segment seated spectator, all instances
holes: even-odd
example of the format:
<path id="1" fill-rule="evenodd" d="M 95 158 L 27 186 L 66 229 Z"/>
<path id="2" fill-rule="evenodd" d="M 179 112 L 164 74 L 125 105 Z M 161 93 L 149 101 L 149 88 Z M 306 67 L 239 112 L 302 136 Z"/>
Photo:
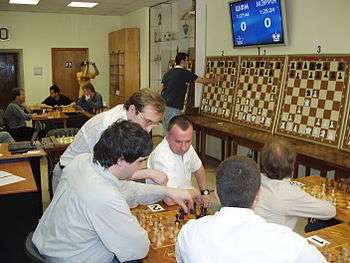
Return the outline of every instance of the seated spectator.
<path id="1" fill-rule="evenodd" d="M 79 107 L 86 112 L 93 114 L 99 113 L 99 111 L 103 108 L 103 104 L 102 97 L 97 91 L 96 93 L 94 86 L 90 83 L 88 83 L 83 86 L 84 95 L 79 98 L 76 104 Z"/>
<path id="2" fill-rule="evenodd" d="M 288 142 L 280 140 L 275 140 L 265 143 L 260 156 L 261 175 L 262 183 L 261 197 L 255 209 L 256 214 L 264 218 L 267 222 L 285 225 L 293 230 L 299 217 L 322 219 L 329 219 L 334 217 L 336 213 L 335 207 L 328 201 L 315 198 L 296 185 L 292 184 L 288 179 L 292 177 L 296 155 L 294 148 Z"/>
<path id="3" fill-rule="evenodd" d="M 32 116 L 29 109 L 25 106 L 25 93 L 24 89 L 18 88 L 13 89 L 11 94 L 13 101 L 8 105 L 4 115 L 9 131 L 11 135 L 15 141 L 30 141 L 32 137 L 33 132 L 33 128 L 26 126 L 26 121 L 31 120 Z"/>
<path id="4" fill-rule="evenodd" d="M 48 106 L 54 107 L 55 106 L 64 106 L 68 105 L 72 103 L 72 100 L 66 96 L 60 93 L 60 91 L 59 87 L 55 84 L 49 88 L 50 94 L 50 96 L 45 99 L 42 103 Z"/>
<path id="5" fill-rule="evenodd" d="M 228 262 L 261 263 L 279 263 L 283 262 L 296 263 L 302 262 L 313 263 L 321 263 L 326 261 L 320 252 L 312 245 L 308 244 L 308 241 L 285 226 L 267 222 L 262 218 L 254 213 L 253 209 L 259 199 L 261 178 L 258 166 L 253 160 L 242 156 L 235 156 L 223 161 L 217 169 L 216 183 L 218 196 L 222 206 L 219 212 L 214 215 L 203 217 L 197 220 L 190 220 L 181 229 L 177 239 L 176 250 L 177 263 L 224 263 Z"/>
<path id="6" fill-rule="evenodd" d="M 14 139 L 12 137 L 8 132 L 4 131 L 0 131 L 0 143 L 9 143 L 14 142 Z"/>

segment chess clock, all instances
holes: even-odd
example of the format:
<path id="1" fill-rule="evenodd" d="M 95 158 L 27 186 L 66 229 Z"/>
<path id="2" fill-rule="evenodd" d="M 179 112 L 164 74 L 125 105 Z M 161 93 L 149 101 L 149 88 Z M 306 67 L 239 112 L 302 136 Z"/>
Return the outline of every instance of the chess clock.
<path id="1" fill-rule="evenodd" d="M 9 31 L 7 27 L 0 27 L 0 41 L 5 41 L 9 40 Z"/>

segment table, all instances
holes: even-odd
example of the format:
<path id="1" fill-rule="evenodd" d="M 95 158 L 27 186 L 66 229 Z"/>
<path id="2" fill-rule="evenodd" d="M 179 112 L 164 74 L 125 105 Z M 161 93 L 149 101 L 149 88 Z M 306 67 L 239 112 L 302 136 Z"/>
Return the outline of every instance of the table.
<path id="1" fill-rule="evenodd" d="M 0 242 L 0 253 L 2 262 L 26 262 L 26 257 L 24 253 L 24 243 L 26 235 L 34 230 L 42 213 L 42 207 L 41 196 L 38 191 L 39 187 L 37 187 L 32 171 L 31 166 L 29 161 L 24 159 L 10 160 L 8 158 L 8 162 L 0 163 L 0 170 L 6 171 L 25 178 L 27 180 L 11 184 L 0 187 L 0 198 L 1 216 L 0 231 L 1 235 Z"/>
<path id="2" fill-rule="evenodd" d="M 226 157 L 237 153 L 237 146 L 240 145 L 247 147 L 256 151 L 260 151 L 266 142 L 272 139 L 282 139 L 288 141 L 295 147 L 297 154 L 294 172 L 294 178 L 298 177 L 298 169 L 299 164 L 306 166 L 306 176 L 310 175 L 310 168 L 318 169 L 323 177 L 331 170 L 336 170 L 337 176 L 349 176 L 350 168 L 350 153 L 341 151 L 337 149 L 321 145 L 273 134 L 263 131 L 222 121 L 216 119 L 205 117 L 198 115 L 187 115 L 193 124 L 194 129 L 196 133 L 196 148 L 199 153 L 202 160 L 205 160 L 206 148 L 206 136 L 209 135 L 217 137 L 222 140 L 222 153 L 221 159 L 225 159 Z"/>
<path id="3" fill-rule="evenodd" d="M 34 123 L 43 121 L 44 122 L 62 122 L 65 129 L 66 127 L 67 129 L 67 121 L 68 117 L 66 116 L 64 112 L 60 111 L 49 111 L 49 112 L 44 114 L 34 115 L 32 116 L 32 120 Z M 35 126 L 34 124 L 33 126 Z"/>

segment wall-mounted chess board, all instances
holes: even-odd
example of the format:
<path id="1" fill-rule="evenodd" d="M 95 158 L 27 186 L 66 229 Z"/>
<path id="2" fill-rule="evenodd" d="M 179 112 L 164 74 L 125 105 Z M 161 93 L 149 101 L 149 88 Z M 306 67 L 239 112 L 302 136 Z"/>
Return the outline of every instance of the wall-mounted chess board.
<path id="1" fill-rule="evenodd" d="M 288 63 L 288 69 L 284 85 L 282 97 L 280 114 L 276 128 L 276 133 L 287 136 L 323 144 L 335 147 L 339 146 L 341 132 L 341 128 L 344 117 L 348 92 L 349 72 L 350 56 L 332 56 L 289 56 Z"/>
<path id="2" fill-rule="evenodd" d="M 240 60 L 239 77 L 235 93 L 235 97 L 234 104 L 232 121 L 239 124 L 272 132 L 276 118 L 278 105 L 281 91 L 285 61 L 285 56 L 242 56 Z"/>
<path id="3" fill-rule="evenodd" d="M 350 105 L 348 105 L 348 111 L 347 115 L 346 122 L 344 122 L 343 136 L 342 135 L 341 149 L 345 150 L 346 151 L 350 151 Z"/>
<path id="4" fill-rule="evenodd" d="M 230 121 L 232 116 L 234 93 L 238 74 L 239 58 L 238 56 L 231 57 L 223 56 L 219 57 L 207 57 L 206 62 L 205 73 L 205 77 L 208 78 L 221 77 L 219 78 L 223 79 L 214 85 L 210 84 L 204 86 L 203 91 L 201 102 L 200 113 L 205 116 L 212 117 L 224 120 Z"/>

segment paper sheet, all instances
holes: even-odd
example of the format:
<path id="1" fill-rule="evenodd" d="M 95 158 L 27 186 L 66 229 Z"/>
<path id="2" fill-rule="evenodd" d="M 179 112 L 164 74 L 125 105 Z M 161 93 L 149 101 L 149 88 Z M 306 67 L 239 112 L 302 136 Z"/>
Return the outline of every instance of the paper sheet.
<path id="1" fill-rule="evenodd" d="M 0 186 L 8 185 L 9 184 L 16 183 L 21 181 L 26 180 L 25 178 L 18 176 L 12 174 L 5 171 L 0 171 Z"/>

